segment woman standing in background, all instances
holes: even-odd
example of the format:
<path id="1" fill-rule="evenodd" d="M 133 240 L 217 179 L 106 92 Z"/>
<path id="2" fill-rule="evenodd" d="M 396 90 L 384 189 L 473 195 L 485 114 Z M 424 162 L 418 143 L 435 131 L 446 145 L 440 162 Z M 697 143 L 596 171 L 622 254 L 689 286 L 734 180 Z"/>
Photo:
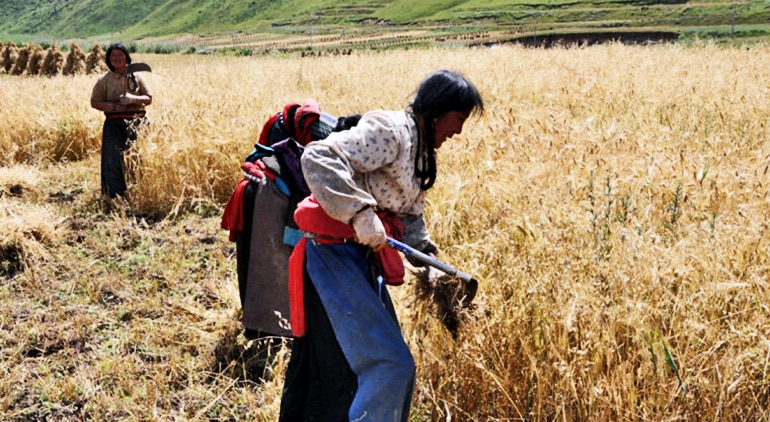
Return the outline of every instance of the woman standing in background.
<path id="1" fill-rule="evenodd" d="M 93 89 L 91 97 L 91 106 L 105 114 L 102 137 L 101 168 L 101 185 L 102 193 L 112 198 L 124 196 L 127 190 L 124 153 L 137 138 L 137 128 L 146 123 L 145 107 L 152 103 L 152 95 L 146 80 L 139 74 L 127 72 L 127 67 L 132 62 L 128 49 L 121 43 L 114 43 L 107 48 L 105 58 L 109 71 L 98 79 Z"/>

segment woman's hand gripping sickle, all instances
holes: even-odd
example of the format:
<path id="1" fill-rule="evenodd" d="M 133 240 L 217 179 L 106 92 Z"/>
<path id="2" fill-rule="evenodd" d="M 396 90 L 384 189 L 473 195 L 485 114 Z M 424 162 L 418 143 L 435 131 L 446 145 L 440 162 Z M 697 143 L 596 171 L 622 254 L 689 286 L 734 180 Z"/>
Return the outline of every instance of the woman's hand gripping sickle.
<path id="1" fill-rule="evenodd" d="M 352 225 L 356 234 L 356 238 L 359 243 L 370 247 L 376 252 L 378 252 L 387 246 L 387 234 L 382 222 L 375 212 L 371 207 L 367 206 L 356 214 L 352 220 Z"/>

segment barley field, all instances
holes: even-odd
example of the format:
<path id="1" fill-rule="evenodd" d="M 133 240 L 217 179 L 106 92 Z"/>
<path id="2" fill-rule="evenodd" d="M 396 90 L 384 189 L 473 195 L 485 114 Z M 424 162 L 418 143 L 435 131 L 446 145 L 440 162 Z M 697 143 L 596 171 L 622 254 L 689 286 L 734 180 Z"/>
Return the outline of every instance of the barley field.
<path id="1" fill-rule="evenodd" d="M 244 339 L 240 331 L 234 245 L 219 226 L 222 210 L 240 176 L 239 165 L 255 144 L 263 121 L 286 103 L 313 97 L 330 114 L 346 115 L 378 108 L 404 109 L 421 79 L 439 67 L 461 71 L 477 85 L 485 100 L 486 114 L 468 121 L 463 132 L 440 148 L 438 181 L 428 196 L 427 220 L 441 251 L 439 258 L 481 280 L 474 307 L 464 312 L 455 337 L 442 324 L 434 302 L 417 292 L 414 278 L 391 290 L 418 369 L 410 421 L 762 421 L 770 420 L 770 142 L 770 47 L 724 48 L 705 43 L 696 45 L 602 46 L 547 49 L 519 48 L 406 50 L 335 57 L 232 57 L 134 54 L 134 61 L 149 62 L 154 101 L 147 111 L 151 122 L 132 152 L 138 160 L 128 203 L 105 203 L 99 196 L 99 156 L 102 116 L 88 105 L 95 76 L 23 77 L 0 74 L 0 419 L 6 421 L 66 420 L 195 421 L 277 420 L 288 348 Z"/>

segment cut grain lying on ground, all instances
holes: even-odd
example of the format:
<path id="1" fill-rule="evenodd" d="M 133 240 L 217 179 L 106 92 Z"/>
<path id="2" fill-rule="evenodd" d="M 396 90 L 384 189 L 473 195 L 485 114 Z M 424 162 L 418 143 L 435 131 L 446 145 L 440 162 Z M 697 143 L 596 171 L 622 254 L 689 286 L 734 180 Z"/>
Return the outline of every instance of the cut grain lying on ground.
<path id="1" fill-rule="evenodd" d="M 61 78 L 23 78 L 1 74 L 0 113 L 0 299 L 0 412 L 5 420 L 115 420 L 276 420 L 288 349 L 268 349 L 241 337 L 234 248 L 219 225 L 222 208 L 241 176 L 239 166 L 256 141 L 262 123 L 285 103 L 315 97 L 323 111 L 338 115 L 404 107 L 418 82 L 437 67 L 459 70 L 475 82 L 485 98 L 488 113 L 465 124 L 464 131 L 440 148 L 438 184 L 428 193 L 428 225 L 441 249 L 440 259 L 479 278 L 478 308 L 448 328 L 438 300 L 420 293 L 416 276 L 392 291 L 418 370 L 411 420 L 640 420 L 765 420 L 770 418 L 769 327 L 770 263 L 768 190 L 770 185 L 770 48 L 721 48 L 710 45 L 627 46 L 611 44 L 586 48 L 527 49 L 519 48 L 409 50 L 330 57 L 236 57 L 135 55 L 134 60 L 150 63 L 154 100 L 147 112 L 151 122 L 133 151 L 141 158 L 129 205 L 108 208 L 99 201 L 99 144 L 102 116 L 87 104 L 96 75 Z"/>

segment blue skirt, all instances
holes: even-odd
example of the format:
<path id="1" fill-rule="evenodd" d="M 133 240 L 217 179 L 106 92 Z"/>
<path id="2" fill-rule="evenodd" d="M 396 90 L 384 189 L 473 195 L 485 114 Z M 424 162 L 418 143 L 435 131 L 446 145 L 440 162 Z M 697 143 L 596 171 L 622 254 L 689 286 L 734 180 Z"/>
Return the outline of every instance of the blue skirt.
<path id="1" fill-rule="evenodd" d="M 308 240 L 305 259 L 307 336 L 295 341 L 289 365 L 282 403 L 282 420 L 293 420 L 284 416 L 284 407 L 293 407 L 286 402 L 289 390 L 302 390 L 298 382 L 310 387 L 302 396 L 310 395 L 311 406 L 304 410 L 304 420 L 340 420 L 341 412 L 346 412 L 347 420 L 390 421 L 399 422 L 408 420 L 415 375 L 414 360 L 404 339 L 386 285 L 378 281 L 366 254 L 367 249 L 355 244 L 321 244 Z M 313 395 L 337 390 L 335 395 L 338 399 L 346 393 L 338 389 L 348 384 L 343 379 L 346 373 L 355 378 L 349 400 L 312 400 Z M 303 376 L 297 376 L 301 360 L 305 360 L 306 370 Z M 350 404 L 348 409 L 331 409 L 340 403 Z"/>

